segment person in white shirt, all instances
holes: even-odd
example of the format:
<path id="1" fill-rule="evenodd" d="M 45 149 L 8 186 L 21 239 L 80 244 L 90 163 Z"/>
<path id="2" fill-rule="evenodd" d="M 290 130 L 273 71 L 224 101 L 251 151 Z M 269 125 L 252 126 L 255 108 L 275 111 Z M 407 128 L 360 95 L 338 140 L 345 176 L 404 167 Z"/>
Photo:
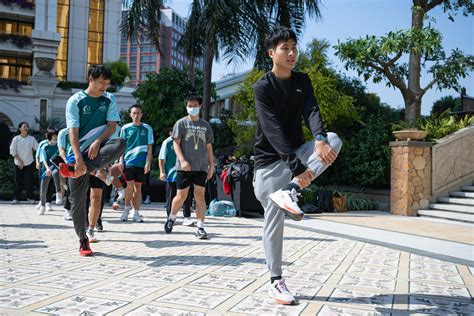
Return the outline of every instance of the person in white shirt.
<path id="1" fill-rule="evenodd" d="M 28 203 L 36 204 L 33 193 L 33 178 L 35 167 L 35 159 L 33 153 L 38 147 L 38 143 L 35 138 L 29 135 L 29 125 L 25 122 L 21 122 L 18 126 L 18 135 L 13 138 L 10 147 L 10 153 L 14 158 L 14 188 L 12 204 L 18 204 L 20 200 L 24 185 L 26 191 Z"/>

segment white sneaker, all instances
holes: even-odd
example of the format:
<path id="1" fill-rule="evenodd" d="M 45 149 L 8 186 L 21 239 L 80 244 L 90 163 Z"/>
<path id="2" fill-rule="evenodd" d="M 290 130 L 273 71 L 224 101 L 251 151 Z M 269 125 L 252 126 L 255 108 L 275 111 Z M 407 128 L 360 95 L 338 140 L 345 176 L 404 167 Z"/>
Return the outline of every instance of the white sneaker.
<path id="1" fill-rule="evenodd" d="M 124 200 L 125 196 L 125 189 L 123 188 L 119 190 L 118 191 L 118 196 L 116 201 L 119 202 L 123 200 Z"/>
<path id="2" fill-rule="evenodd" d="M 53 211 L 53 209 L 51 203 L 46 203 L 46 211 Z"/>
<path id="3" fill-rule="evenodd" d="M 72 216 L 69 210 L 65 210 L 63 216 L 64 220 L 72 220 Z"/>
<path id="4" fill-rule="evenodd" d="M 142 223 L 143 221 L 143 219 L 140 213 L 138 212 L 140 211 L 135 211 L 134 213 L 133 220 L 138 223 Z"/>
<path id="5" fill-rule="evenodd" d="M 189 217 L 184 217 L 184 219 L 182 225 L 191 227 L 194 226 L 194 221 Z"/>
<path id="6" fill-rule="evenodd" d="M 144 202 L 142 203 L 145 204 L 151 204 L 150 196 L 147 196 Z"/>
<path id="7" fill-rule="evenodd" d="M 90 243 L 92 243 L 97 242 L 97 238 L 95 237 L 95 233 L 93 229 L 88 228 L 86 232 L 86 234 L 88 238 Z"/>
<path id="8" fill-rule="evenodd" d="M 296 221 L 303 219 L 304 213 L 297 204 L 298 200 L 297 196 L 298 194 L 295 189 L 290 190 L 283 190 L 281 189 L 269 195 L 270 199 L 292 219 Z"/>
<path id="9" fill-rule="evenodd" d="M 38 211 L 38 215 L 43 215 L 45 214 L 46 208 L 44 206 L 40 206 L 39 210 Z"/>
<path id="10" fill-rule="evenodd" d="M 56 199 L 55 204 L 58 205 L 62 205 L 63 203 L 63 198 L 60 194 L 56 194 Z"/>
<path id="11" fill-rule="evenodd" d="M 273 281 L 269 287 L 268 290 L 268 294 L 276 303 L 286 305 L 292 305 L 296 304 L 296 301 L 293 295 L 288 289 L 285 283 L 285 281 L 283 277 L 282 279 Z"/>
<path id="12" fill-rule="evenodd" d="M 38 203 L 35 207 L 38 211 L 41 206 L 41 201 L 39 202 Z"/>
<path id="13" fill-rule="evenodd" d="M 12 200 L 11 204 L 13 205 L 21 203 L 18 201 L 20 200 Z"/>
<path id="14" fill-rule="evenodd" d="M 121 220 L 124 221 L 128 221 L 128 219 L 130 208 L 125 207 L 123 211 L 122 210 Z"/>

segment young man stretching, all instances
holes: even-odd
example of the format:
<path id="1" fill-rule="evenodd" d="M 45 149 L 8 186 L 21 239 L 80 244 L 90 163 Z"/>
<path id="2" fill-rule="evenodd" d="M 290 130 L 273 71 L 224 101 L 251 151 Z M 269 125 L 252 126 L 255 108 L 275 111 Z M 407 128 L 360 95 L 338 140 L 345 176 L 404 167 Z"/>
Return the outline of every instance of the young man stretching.
<path id="1" fill-rule="evenodd" d="M 87 214 L 86 205 L 86 195 L 89 188 L 89 173 L 106 167 L 120 157 L 125 149 L 125 141 L 120 138 L 109 140 L 116 128 L 116 122 L 120 120 L 117 105 L 114 96 L 106 91 L 109 85 L 112 74 L 108 68 L 102 65 L 93 65 L 88 72 L 88 78 L 89 84 L 87 89 L 78 92 L 69 99 L 66 106 L 66 121 L 69 132 L 69 141 L 67 153 L 67 162 L 72 164 L 60 164 L 61 175 L 69 178 L 71 212 L 75 230 L 80 240 L 79 254 L 83 256 L 89 256 L 93 255 L 86 233 Z"/>
<path id="2" fill-rule="evenodd" d="M 331 164 L 335 161 L 342 144 L 336 133 L 325 133 L 318 105 L 314 96 L 311 81 L 306 74 L 293 71 L 298 56 L 296 35 L 291 29 L 278 27 L 267 35 L 265 43 L 274 67 L 254 84 L 257 118 L 256 143 L 254 148 L 255 160 L 254 190 L 257 198 L 264 208 L 265 216 L 263 231 L 263 243 L 267 266 L 270 272 L 271 282 L 268 293 L 279 304 L 295 304 L 295 298 L 287 288 L 282 273 L 283 230 L 285 214 L 295 220 L 301 220 L 304 215 L 297 203 L 297 192 L 307 186 Z M 302 117 L 311 131 L 315 140 L 305 143 L 302 126 Z"/>
<path id="3" fill-rule="evenodd" d="M 142 200 L 142 185 L 145 181 L 145 174 L 150 172 L 152 161 L 152 148 L 154 141 L 152 128 L 147 124 L 141 122 L 142 115 L 142 110 L 140 105 L 136 104 L 129 107 L 130 115 L 132 122 L 123 126 L 120 133 L 120 137 L 126 140 L 126 150 L 124 154 L 120 159 L 120 162 L 127 184 L 125 196 L 125 206 L 121 216 L 121 221 L 127 221 L 130 209 L 131 201 L 134 209 L 133 221 L 137 222 L 144 222 L 139 212 Z"/>
<path id="4" fill-rule="evenodd" d="M 175 222 L 178 211 L 182 206 L 188 195 L 189 187 L 193 184 L 197 221 L 197 228 L 196 237 L 200 239 L 207 239 L 207 233 L 204 228 L 204 219 L 206 210 L 205 195 L 205 182 L 213 176 L 213 153 L 212 144 L 214 140 L 213 132 L 210 124 L 199 117 L 200 109 L 202 105 L 202 98 L 198 96 L 189 96 L 186 101 L 186 107 L 188 115 L 182 118 L 175 123 L 172 134 L 173 141 L 173 145 L 177 158 L 176 164 L 177 174 L 176 183 L 177 189 L 177 193 L 172 202 L 172 209 L 164 228 L 166 233 L 171 233 Z"/>

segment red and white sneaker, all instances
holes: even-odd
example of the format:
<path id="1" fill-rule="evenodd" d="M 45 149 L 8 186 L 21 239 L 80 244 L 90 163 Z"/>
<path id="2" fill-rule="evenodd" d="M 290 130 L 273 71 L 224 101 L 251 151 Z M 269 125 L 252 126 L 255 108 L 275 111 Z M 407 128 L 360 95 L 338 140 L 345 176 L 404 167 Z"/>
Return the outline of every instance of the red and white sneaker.
<path id="1" fill-rule="evenodd" d="M 276 303 L 286 305 L 295 305 L 296 301 L 293 295 L 288 289 L 285 282 L 284 278 L 281 278 L 283 279 L 273 281 L 269 287 L 268 290 L 268 294 Z"/>
<path id="2" fill-rule="evenodd" d="M 304 213 L 297 204 L 298 200 L 297 196 L 298 194 L 295 189 L 290 190 L 283 190 L 281 189 L 269 195 L 270 199 L 292 219 L 296 221 L 303 219 Z"/>
<path id="3" fill-rule="evenodd" d="M 82 239 L 80 242 L 79 254 L 82 256 L 93 256 L 93 253 L 90 247 L 89 240 L 87 239 Z"/>

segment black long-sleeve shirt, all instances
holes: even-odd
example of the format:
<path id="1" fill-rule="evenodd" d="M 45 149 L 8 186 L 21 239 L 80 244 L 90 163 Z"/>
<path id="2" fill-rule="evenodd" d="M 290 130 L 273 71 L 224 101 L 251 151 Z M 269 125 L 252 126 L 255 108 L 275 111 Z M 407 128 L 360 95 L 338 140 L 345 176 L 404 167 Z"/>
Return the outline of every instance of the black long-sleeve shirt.
<path id="1" fill-rule="evenodd" d="M 257 119 L 256 142 L 254 149 L 255 161 L 255 170 L 279 160 L 285 161 L 295 177 L 305 171 L 306 167 L 296 155 L 295 150 L 305 142 L 301 121 L 303 116 L 306 124 L 310 129 L 314 137 L 319 134 L 326 136 L 319 109 L 308 74 L 292 71 L 290 79 L 286 80 L 279 79 L 270 71 L 260 78 L 253 86 L 256 104 Z"/>

